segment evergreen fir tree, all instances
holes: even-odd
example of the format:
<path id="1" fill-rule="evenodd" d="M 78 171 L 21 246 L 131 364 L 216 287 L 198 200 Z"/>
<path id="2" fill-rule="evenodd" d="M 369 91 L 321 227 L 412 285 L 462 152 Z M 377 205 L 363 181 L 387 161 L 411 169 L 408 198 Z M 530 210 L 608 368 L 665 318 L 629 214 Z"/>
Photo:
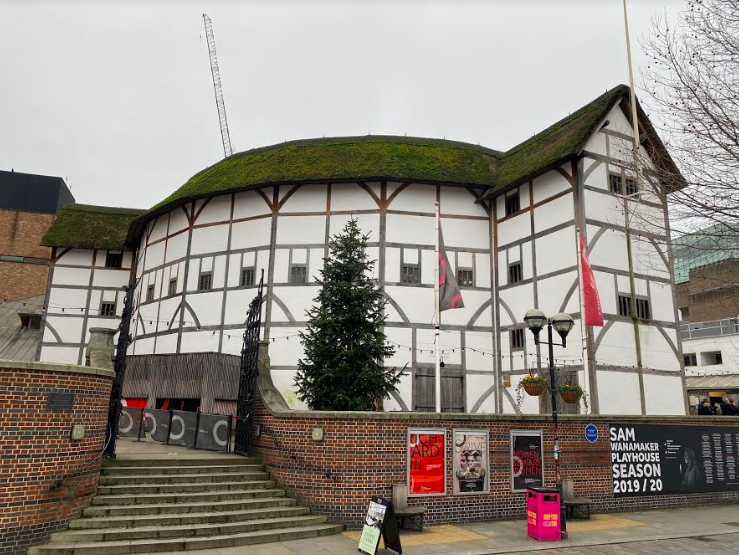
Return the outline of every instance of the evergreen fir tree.
<path id="1" fill-rule="evenodd" d="M 384 368 L 384 359 L 394 354 L 394 348 L 386 344 L 386 338 L 381 329 L 386 320 L 384 309 L 386 301 L 377 280 L 371 278 L 374 261 L 369 260 L 366 252 L 368 236 L 362 235 L 356 220 L 352 218 L 341 233 L 330 240 L 330 256 L 326 259 L 317 282 L 321 288 L 312 308 L 306 312 L 309 318 L 306 332 L 300 334 L 305 354 L 304 358 L 298 361 L 298 372 L 295 379 L 299 398 L 314 410 L 374 410 L 377 402 L 393 391 L 400 379 L 400 371 Z"/>

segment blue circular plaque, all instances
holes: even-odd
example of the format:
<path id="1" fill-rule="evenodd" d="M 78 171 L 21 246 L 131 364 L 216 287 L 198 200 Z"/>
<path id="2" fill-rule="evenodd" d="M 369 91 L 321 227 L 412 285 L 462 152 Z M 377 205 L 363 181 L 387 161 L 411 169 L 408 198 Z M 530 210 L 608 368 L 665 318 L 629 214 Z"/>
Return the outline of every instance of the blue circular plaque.
<path id="1" fill-rule="evenodd" d="M 595 443 L 598 439 L 599 435 L 597 427 L 591 423 L 585 427 L 585 437 L 587 441 L 591 443 Z"/>

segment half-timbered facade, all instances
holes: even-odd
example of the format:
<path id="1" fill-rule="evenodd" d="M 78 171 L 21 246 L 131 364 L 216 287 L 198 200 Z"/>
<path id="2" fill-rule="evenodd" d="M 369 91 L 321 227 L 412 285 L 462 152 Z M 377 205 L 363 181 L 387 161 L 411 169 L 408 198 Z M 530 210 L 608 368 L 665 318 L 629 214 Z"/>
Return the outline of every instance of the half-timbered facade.
<path id="1" fill-rule="evenodd" d="M 537 307 L 550 315 L 564 310 L 579 319 L 576 228 L 581 229 L 589 248 L 605 316 L 605 327 L 587 330 L 588 373 L 584 369 L 582 337 L 578 326 L 571 332 L 566 349 L 555 349 L 561 377 L 586 385 L 594 412 L 620 414 L 684 414 L 684 374 L 674 299 L 668 233 L 639 227 L 639 222 L 659 220 L 667 226 L 666 196 L 647 187 L 635 192 L 629 145 L 628 87 L 611 90 L 582 109 L 506 153 L 452 141 L 398 137 L 362 137 L 292 142 L 234 155 L 199 174 L 153 209 L 110 224 L 126 234 L 115 244 L 121 252 L 120 269 L 106 269 L 111 250 L 79 247 L 53 227 L 45 243 L 56 248 L 50 284 L 41 359 L 82 362 L 89 325 L 114 325 L 121 312 L 122 285 L 136 275 L 131 355 L 215 352 L 238 355 L 247 307 L 263 274 L 266 292 L 263 333 L 270 345 L 273 381 L 292 407 L 302 407 L 292 385 L 302 351 L 298 333 L 306 327 L 306 313 L 318 291 L 315 279 L 328 252 L 329 239 L 354 217 L 369 240 L 369 256 L 377 261 L 374 272 L 388 299 L 386 336 L 397 352 L 386 364 L 407 370 L 396 392 L 385 403 L 386 410 L 433 410 L 433 328 L 434 208 L 439 201 L 445 243 L 462 291 L 465 307 L 442 314 L 443 406 L 450 411 L 505 413 L 547 410 L 535 397 L 516 402 L 518 382 L 528 370 L 548 367 L 545 352 L 538 350 L 522 321 L 526 310 Z M 639 314 L 636 323 L 629 312 L 631 290 L 626 242 L 626 213 L 642 216 L 630 219 L 634 283 Z M 672 163 L 641 110 L 645 130 L 644 159 L 659 153 L 659 163 Z M 56 220 L 63 227 L 74 206 Z M 80 309 L 76 312 L 59 311 L 62 304 Z"/>

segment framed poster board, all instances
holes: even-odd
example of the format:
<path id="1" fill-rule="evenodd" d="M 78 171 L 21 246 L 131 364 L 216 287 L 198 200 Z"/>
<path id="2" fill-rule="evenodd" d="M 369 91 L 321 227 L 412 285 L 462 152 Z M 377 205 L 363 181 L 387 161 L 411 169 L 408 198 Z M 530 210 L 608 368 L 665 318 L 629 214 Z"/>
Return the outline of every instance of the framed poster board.
<path id="1" fill-rule="evenodd" d="M 540 487 L 544 485 L 543 437 L 542 431 L 518 430 L 510 430 L 510 462 L 511 488 L 513 492 L 524 491 L 530 487 Z"/>
<path id="2" fill-rule="evenodd" d="M 442 495 L 446 494 L 446 431 L 442 429 L 417 429 L 409 428 L 407 434 L 407 472 L 408 496 L 421 496 Z"/>
<path id="3" fill-rule="evenodd" d="M 379 544 L 380 537 L 384 539 L 385 548 L 394 551 L 399 554 L 403 554 L 399 535 L 399 531 L 392 504 L 389 500 L 377 496 L 373 496 L 369 504 L 358 546 L 358 551 L 371 555 L 375 555 Z"/>
<path id="4" fill-rule="evenodd" d="M 610 424 L 609 429 L 613 491 L 615 497 L 723 491 L 739 491 L 739 426 L 698 426 L 643 424 Z"/>
<path id="5" fill-rule="evenodd" d="M 471 430 L 453 430 L 453 494 L 472 494 L 487 493 L 489 489 L 489 434 L 487 430 L 475 429 Z"/>

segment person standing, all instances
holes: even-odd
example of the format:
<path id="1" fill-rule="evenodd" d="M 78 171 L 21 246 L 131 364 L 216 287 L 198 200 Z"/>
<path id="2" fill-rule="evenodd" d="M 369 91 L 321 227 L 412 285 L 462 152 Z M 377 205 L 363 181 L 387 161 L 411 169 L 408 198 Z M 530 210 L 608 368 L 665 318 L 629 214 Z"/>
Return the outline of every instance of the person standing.
<path id="1" fill-rule="evenodd" d="M 704 398 L 701 402 L 698 408 L 698 415 L 705 416 L 710 416 L 714 414 L 711 408 L 710 403 L 708 399 Z"/>
<path id="2" fill-rule="evenodd" d="M 728 397 L 724 396 L 720 406 L 721 410 L 721 414 L 727 416 L 731 416 L 736 415 L 735 408 L 729 401 Z"/>

